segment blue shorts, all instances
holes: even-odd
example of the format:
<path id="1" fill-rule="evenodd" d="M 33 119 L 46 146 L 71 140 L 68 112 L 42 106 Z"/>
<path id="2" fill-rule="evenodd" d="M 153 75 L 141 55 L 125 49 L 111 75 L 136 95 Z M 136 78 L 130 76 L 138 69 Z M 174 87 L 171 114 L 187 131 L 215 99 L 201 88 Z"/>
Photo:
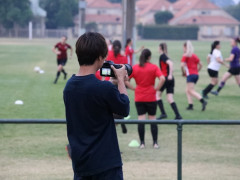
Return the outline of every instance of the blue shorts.
<path id="1" fill-rule="evenodd" d="M 188 75 L 187 78 L 187 83 L 192 83 L 196 84 L 199 78 L 199 76 L 195 74 L 191 74 L 193 75 Z"/>
<path id="2" fill-rule="evenodd" d="M 116 168 L 110 169 L 108 170 L 95 175 L 82 177 L 77 177 L 76 173 L 75 175 L 74 173 L 74 180 L 123 180 L 123 174 L 122 167 L 118 167 Z"/>

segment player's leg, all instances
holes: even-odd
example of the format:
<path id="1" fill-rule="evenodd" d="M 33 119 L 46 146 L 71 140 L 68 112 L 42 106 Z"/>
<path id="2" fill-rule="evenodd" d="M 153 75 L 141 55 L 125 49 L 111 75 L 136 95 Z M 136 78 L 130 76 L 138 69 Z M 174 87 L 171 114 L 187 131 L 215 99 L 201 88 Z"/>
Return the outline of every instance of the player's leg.
<path id="1" fill-rule="evenodd" d="M 145 103 L 141 102 L 135 102 L 135 105 L 137 110 L 138 116 L 138 120 L 146 120 L 146 108 Z M 144 139 L 145 133 L 145 125 L 143 124 L 138 124 L 138 132 L 140 140 L 140 147 L 138 148 L 142 149 L 145 148 L 145 143 Z"/>
<path id="2" fill-rule="evenodd" d="M 203 98 L 208 99 L 208 96 L 207 96 L 209 92 L 211 92 L 215 85 L 217 85 L 218 81 L 218 71 L 213 71 L 215 70 L 208 69 L 209 76 L 211 77 L 211 81 L 209 85 L 202 91 L 202 94 Z"/>
<path id="3" fill-rule="evenodd" d="M 150 102 L 146 104 L 147 106 L 148 119 L 151 120 L 156 120 L 156 116 L 157 104 L 156 102 Z M 151 131 L 153 142 L 153 146 L 156 150 L 157 149 L 159 148 L 158 143 L 158 128 L 157 124 L 152 124 L 150 125 L 151 127 Z"/>
<path id="4" fill-rule="evenodd" d="M 166 87 L 166 80 L 163 86 L 160 90 L 161 91 L 157 91 L 157 96 L 156 94 L 157 98 L 157 103 L 159 108 L 161 112 L 161 115 L 156 119 L 160 119 L 158 120 L 162 119 L 167 118 L 167 115 L 165 111 L 162 99 L 162 94 L 164 91 Z"/>
<path id="5" fill-rule="evenodd" d="M 207 103 L 197 91 L 196 93 L 194 86 L 195 88 L 195 83 L 191 82 L 192 83 L 187 83 L 188 89 L 190 94 L 194 97 L 199 100 L 202 105 L 202 111 L 204 111 L 206 107 Z"/>
<path id="6" fill-rule="evenodd" d="M 219 93 L 225 85 L 226 81 L 233 75 L 229 72 L 226 72 L 223 76 L 220 83 L 218 88 L 217 91 L 210 92 L 213 94 L 216 95 L 220 94 Z"/>
<path id="7" fill-rule="evenodd" d="M 185 90 L 187 98 L 188 103 L 188 107 L 185 109 L 189 110 L 193 110 L 193 102 L 191 94 L 189 93 L 188 86 L 186 86 L 186 90 Z"/>
<path id="8" fill-rule="evenodd" d="M 235 78 L 236 81 L 239 87 L 240 87 L 240 75 L 236 75 Z"/>
<path id="9" fill-rule="evenodd" d="M 64 74 L 64 78 L 66 81 L 67 77 L 67 74 L 63 67 L 64 66 L 66 65 L 67 59 L 65 60 L 63 60 L 62 65 L 62 70 L 60 71 Z"/>
<path id="10" fill-rule="evenodd" d="M 62 70 L 62 66 L 63 67 L 60 63 L 58 65 L 56 77 L 54 83 L 55 85 L 57 82 L 59 77 Z"/>
<path id="11" fill-rule="evenodd" d="M 166 86 L 167 96 L 167 100 L 175 114 L 175 119 L 182 119 L 182 118 L 179 112 L 176 104 L 173 97 L 174 92 L 175 82 L 174 77 L 172 80 L 168 80 L 168 82 Z"/>

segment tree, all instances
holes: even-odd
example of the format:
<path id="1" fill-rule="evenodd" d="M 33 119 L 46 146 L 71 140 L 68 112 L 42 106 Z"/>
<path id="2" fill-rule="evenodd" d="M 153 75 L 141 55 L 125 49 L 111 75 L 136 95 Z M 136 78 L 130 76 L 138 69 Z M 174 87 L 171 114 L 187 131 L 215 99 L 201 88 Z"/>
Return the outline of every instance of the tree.
<path id="1" fill-rule="evenodd" d="M 167 24 L 169 20 L 173 18 L 173 14 L 171 12 L 167 11 L 159 11 L 160 12 L 156 12 L 154 15 L 155 23 L 158 24 Z"/>
<path id="2" fill-rule="evenodd" d="M 28 24 L 28 22 L 32 19 L 33 15 L 31 10 L 30 8 L 30 4 L 29 0 L 1 0 L 0 3 L 0 24 L 2 24 L 5 28 L 9 29 L 13 28 L 17 28 L 18 26 L 22 26 L 22 27 Z"/>
<path id="3" fill-rule="evenodd" d="M 240 2 L 238 5 L 234 6 L 230 6 L 225 9 L 226 11 L 227 12 L 238 20 L 240 21 L 240 12 L 239 14 L 240 10 Z"/>
<path id="4" fill-rule="evenodd" d="M 74 16 L 78 14 L 78 0 L 41 0 L 40 3 L 40 4 L 47 12 L 46 23 L 46 27 L 50 29 L 62 28 L 66 28 L 71 27 L 74 25 L 73 18 L 74 20 Z"/>

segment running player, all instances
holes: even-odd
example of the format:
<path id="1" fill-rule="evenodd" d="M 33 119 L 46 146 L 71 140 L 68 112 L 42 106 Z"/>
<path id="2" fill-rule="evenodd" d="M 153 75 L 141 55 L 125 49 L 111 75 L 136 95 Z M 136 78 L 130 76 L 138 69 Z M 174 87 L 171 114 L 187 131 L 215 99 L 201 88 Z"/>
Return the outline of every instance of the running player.
<path id="1" fill-rule="evenodd" d="M 187 82 L 186 93 L 188 101 L 189 107 L 188 105 L 187 110 L 193 110 L 193 103 L 192 96 L 199 100 L 201 102 L 202 106 L 202 111 L 204 111 L 206 107 L 207 103 L 198 92 L 196 92 L 194 88 L 196 83 L 197 83 L 199 77 L 198 74 L 202 67 L 202 65 L 199 59 L 195 53 L 194 55 L 194 49 L 192 45 L 191 41 L 188 41 L 184 43 L 183 47 L 184 53 L 181 62 L 181 67 L 183 75 L 183 76 L 187 76 Z"/>
<path id="2" fill-rule="evenodd" d="M 139 59 L 140 63 L 133 66 L 133 72 L 131 76 L 128 78 L 134 78 L 136 82 L 136 88 L 132 86 L 129 82 L 130 81 L 125 81 L 126 84 L 130 89 L 135 91 L 135 103 L 138 115 L 138 120 L 145 120 L 146 118 L 146 114 L 148 114 L 148 119 L 151 120 L 156 120 L 156 111 L 157 107 L 156 96 L 156 91 L 159 91 L 162 86 L 164 83 L 165 79 L 162 73 L 158 67 L 150 62 L 151 56 L 151 51 L 148 49 L 144 49 L 141 54 Z M 151 130 L 153 141 L 153 147 L 155 148 L 159 148 L 157 140 L 158 138 L 158 128 L 156 124 L 151 124 Z M 145 146 L 144 135 L 145 137 L 145 125 L 143 124 L 139 124 L 138 127 L 138 131 L 140 139 L 140 147 L 142 150 Z M 157 78 L 160 80 L 158 85 L 155 89 L 155 79 Z"/>
<path id="3" fill-rule="evenodd" d="M 66 43 L 67 39 L 67 37 L 66 36 L 62 36 L 61 41 L 62 42 L 57 43 L 52 50 L 57 56 L 57 62 L 58 68 L 56 78 L 54 81 L 54 84 L 56 84 L 60 75 L 61 71 L 64 75 L 64 79 L 68 78 L 67 77 L 67 74 L 63 68 L 63 66 L 65 66 L 67 62 L 67 50 L 70 49 L 70 59 L 72 56 L 72 47 L 68 44 Z"/>
<path id="4" fill-rule="evenodd" d="M 182 119 L 181 115 L 179 113 L 176 103 L 175 103 L 173 98 L 174 90 L 175 83 L 173 75 L 173 62 L 168 58 L 167 53 L 168 55 L 167 48 L 167 44 L 165 43 L 161 43 L 159 46 L 160 55 L 159 62 L 160 67 L 162 72 L 166 79 L 164 84 L 160 91 L 157 91 L 157 102 L 160 109 L 161 113 L 160 117 L 157 119 L 162 119 L 167 118 L 167 115 L 165 111 L 164 106 L 162 101 L 161 96 L 164 90 L 166 89 L 167 97 L 167 99 L 173 110 L 175 114 L 175 119 Z"/>
<path id="5" fill-rule="evenodd" d="M 239 60 L 240 56 L 240 50 L 237 45 L 240 43 L 240 38 L 238 37 L 236 38 L 231 40 L 231 44 L 232 48 L 231 53 L 229 57 L 225 59 L 225 61 L 230 62 L 230 69 L 224 74 L 220 84 L 217 90 L 218 91 L 213 91 L 212 94 L 217 95 L 218 95 L 221 90 L 224 86 L 226 82 L 230 77 L 234 76 L 238 85 L 240 86 L 240 64 Z"/>
<path id="6" fill-rule="evenodd" d="M 211 51 L 207 58 L 208 64 L 208 73 L 211 79 L 211 83 L 202 91 L 202 94 L 203 98 L 208 99 L 208 93 L 211 92 L 211 91 L 218 82 L 218 73 L 220 68 L 222 64 L 224 64 L 223 58 L 220 49 L 220 41 L 214 41 L 211 46 Z"/>
<path id="7" fill-rule="evenodd" d="M 127 58 L 128 62 L 128 65 L 129 63 L 132 67 L 133 63 L 132 61 L 133 59 L 133 54 L 136 53 L 137 53 L 143 50 L 144 48 L 143 46 L 139 49 L 135 51 L 134 50 L 132 47 L 132 41 L 130 38 L 126 40 L 125 50 L 125 54 Z"/>

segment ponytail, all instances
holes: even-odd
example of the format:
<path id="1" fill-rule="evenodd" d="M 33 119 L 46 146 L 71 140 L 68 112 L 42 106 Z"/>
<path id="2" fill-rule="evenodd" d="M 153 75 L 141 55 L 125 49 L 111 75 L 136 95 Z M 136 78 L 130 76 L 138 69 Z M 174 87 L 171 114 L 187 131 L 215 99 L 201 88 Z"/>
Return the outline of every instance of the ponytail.
<path id="1" fill-rule="evenodd" d="M 192 56 L 194 52 L 194 48 L 191 42 L 191 41 L 188 40 L 188 41 L 184 43 L 184 47 L 186 48 L 186 55 L 187 57 L 191 57 Z"/>
<path id="2" fill-rule="evenodd" d="M 129 37 L 126 41 L 125 48 L 126 48 L 131 41 L 131 39 Z"/>
<path id="3" fill-rule="evenodd" d="M 217 46 L 220 44 L 220 41 L 214 41 L 211 46 L 211 50 L 210 53 L 211 55 L 216 47 Z"/>
<path id="4" fill-rule="evenodd" d="M 141 53 L 139 60 L 139 63 L 140 67 L 143 67 L 148 60 L 151 55 L 151 51 L 148 49 L 144 49 Z"/>
<path id="5" fill-rule="evenodd" d="M 164 54 L 168 55 L 166 54 L 168 54 L 167 45 L 166 43 L 162 43 L 159 45 Z"/>
<path id="6" fill-rule="evenodd" d="M 119 53 L 120 55 L 121 50 L 121 42 L 119 40 L 115 40 L 113 43 L 112 49 L 113 48 L 114 55 L 116 58 Z"/>

